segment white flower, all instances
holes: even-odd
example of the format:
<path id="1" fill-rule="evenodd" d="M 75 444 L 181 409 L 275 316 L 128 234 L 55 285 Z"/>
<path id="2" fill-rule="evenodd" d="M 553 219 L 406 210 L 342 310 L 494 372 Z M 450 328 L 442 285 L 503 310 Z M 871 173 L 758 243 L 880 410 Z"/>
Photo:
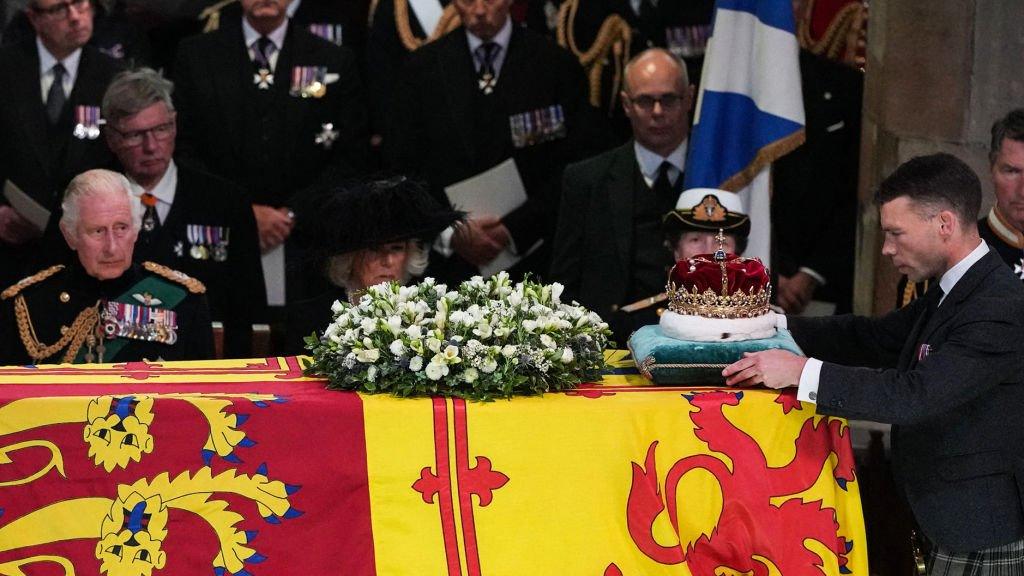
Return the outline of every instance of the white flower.
<path id="1" fill-rule="evenodd" d="M 434 337 L 431 337 L 427 339 L 426 345 L 429 350 L 436 353 L 440 351 L 440 348 L 442 343 L 439 339 Z"/>
<path id="2" fill-rule="evenodd" d="M 480 368 L 483 372 L 488 374 L 492 373 L 496 370 L 497 366 L 497 361 L 491 358 L 486 358 L 482 363 Z"/>
<path id="3" fill-rule="evenodd" d="M 422 355 L 425 351 L 423 341 L 419 339 L 409 341 L 409 346 L 412 350 L 418 354 Z"/>
<path id="4" fill-rule="evenodd" d="M 365 318 L 360 322 L 360 327 L 365 334 L 373 334 L 376 329 L 376 318 Z"/>
<path id="5" fill-rule="evenodd" d="M 507 327 L 501 327 L 494 329 L 493 334 L 496 338 L 503 338 L 507 336 L 511 333 L 511 329 Z"/>
<path id="6" fill-rule="evenodd" d="M 560 297 L 564 290 L 564 286 L 558 282 L 554 282 L 551 286 L 551 292 L 552 300 L 557 303 L 560 302 Z"/>
<path id="7" fill-rule="evenodd" d="M 557 344 L 552 337 L 547 334 L 540 334 L 540 341 L 546 348 L 551 349 L 555 348 Z"/>
<path id="8" fill-rule="evenodd" d="M 344 306 L 340 301 L 336 300 L 332 303 L 331 308 L 331 310 L 333 314 L 337 314 L 343 310 Z"/>
<path id="9" fill-rule="evenodd" d="M 366 363 L 372 363 L 377 361 L 380 356 L 379 350 L 374 348 L 369 349 L 355 350 L 356 358 L 359 362 Z"/>
<path id="10" fill-rule="evenodd" d="M 523 295 L 522 291 L 517 289 L 507 296 L 507 302 L 513 307 L 517 307 L 522 303 L 523 299 Z"/>
<path id="11" fill-rule="evenodd" d="M 501 354 L 507 358 L 511 358 L 517 354 L 517 350 L 516 346 L 512 345 L 505 345 L 501 350 Z"/>
<path id="12" fill-rule="evenodd" d="M 478 371 L 474 368 L 467 368 L 463 373 L 463 379 L 468 383 L 473 383 L 478 379 L 479 375 Z"/>
<path id="13" fill-rule="evenodd" d="M 570 364 L 574 359 L 574 354 L 570 348 L 567 347 L 563 349 L 560 360 L 564 364 Z"/>
<path id="14" fill-rule="evenodd" d="M 414 356 L 410 361 L 409 365 L 409 369 L 414 372 L 417 372 L 422 369 L 423 365 L 423 358 L 420 356 Z"/>
<path id="15" fill-rule="evenodd" d="M 368 381 L 374 381 L 376 377 L 378 369 L 375 365 L 371 365 L 367 371 L 366 377 Z"/>
<path id="16" fill-rule="evenodd" d="M 405 330 L 405 334 L 411 339 L 416 339 L 421 338 L 423 332 L 421 327 L 418 325 L 410 325 Z"/>
<path id="17" fill-rule="evenodd" d="M 400 317 L 396 315 L 392 315 L 387 320 L 387 324 L 388 328 L 394 336 L 399 335 L 402 331 L 402 321 Z"/>
<path id="18" fill-rule="evenodd" d="M 448 374 L 449 370 L 448 366 L 444 364 L 437 364 L 432 362 L 426 366 L 426 374 L 428 378 L 435 381 L 440 380 L 444 376 Z"/>
<path id="19" fill-rule="evenodd" d="M 455 364 L 461 362 L 461 358 L 459 358 L 459 348 L 453 345 L 448 345 L 444 350 L 442 354 L 445 362 L 449 364 Z"/>
<path id="20" fill-rule="evenodd" d="M 473 330 L 473 334 L 481 338 L 485 339 L 491 337 L 493 333 L 491 326 L 485 322 L 480 322 L 477 327 Z"/>
<path id="21" fill-rule="evenodd" d="M 529 333 L 532 333 L 537 327 L 537 322 L 533 320 L 524 320 L 522 324 L 523 328 Z"/>
<path id="22" fill-rule="evenodd" d="M 389 348 L 390 352 L 396 357 L 401 357 L 405 352 L 406 348 L 402 341 L 396 338 L 391 344 Z"/>

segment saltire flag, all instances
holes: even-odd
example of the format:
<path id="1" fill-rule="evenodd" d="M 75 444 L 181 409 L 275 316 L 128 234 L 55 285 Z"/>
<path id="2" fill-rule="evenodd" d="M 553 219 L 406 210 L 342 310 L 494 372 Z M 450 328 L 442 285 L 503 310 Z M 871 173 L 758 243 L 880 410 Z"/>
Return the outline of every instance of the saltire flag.
<path id="1" fill-rule="evenodd" d="M 467 576 L 524 574 L 580 576 L 713 576 L 727 574 L 868 575 L 867 550 L 849 431 L 844 420 L 816 415 L 789 393 L 760 389 L 648 387 L 625 352 L 612 352 L 606 379 L 570 392 L 486 403 L 449 399 L 400 399 L 325 390 L 323 381 L 304 377 L 297 358 L 0 369 L 0 576 L 99 574 L 110 576 L 260 576 L 292 574 L 319 576 Z"/>
<path id="2" fill-rule="evenodd" d="M 799 64 L 799 46 L 796 34 L 791 0 L 716 0 L 712 35 L 708 42 L 685 173 L 685 188 L 709 187 L 739 192 L 752 219 L 747 255 L 759 257 L 770 266 L 770 166 L 773 161 L 793 150 L 803 142 L 805 118 Z"/>

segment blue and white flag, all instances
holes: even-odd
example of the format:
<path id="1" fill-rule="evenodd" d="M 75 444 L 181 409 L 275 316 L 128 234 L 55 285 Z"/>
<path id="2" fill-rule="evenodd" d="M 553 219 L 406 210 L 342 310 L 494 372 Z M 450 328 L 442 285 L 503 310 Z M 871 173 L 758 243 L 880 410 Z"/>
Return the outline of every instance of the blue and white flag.
<path id="1" fill-rule="evenodd" d="M 717 0 L 712 33 L 707 49 L 686 166 L 685 188 L 709 187 L 739 192 L 753 223 L 746 255 L 759 257 L 769 265 L 770 241 L 770 186 L 769 169 L 771 162 L 793 150 L 803 142 L 805 120 L 799 64 L 799 49 L 791 0 Z"/>

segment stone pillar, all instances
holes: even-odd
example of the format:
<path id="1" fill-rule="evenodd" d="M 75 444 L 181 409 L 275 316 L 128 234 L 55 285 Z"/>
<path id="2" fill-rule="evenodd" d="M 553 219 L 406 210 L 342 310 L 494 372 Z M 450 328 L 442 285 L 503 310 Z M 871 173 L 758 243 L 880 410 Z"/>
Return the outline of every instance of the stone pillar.
<path id="1" fill-rule="evenodd" d="M 877 0 L 871 3 L 868 33 L 859 195 L 860 202 L 854 308 L 860 314 L 883 314 L 895 306 L 898 275 L 888 258 L 880 256 L 881 240 L 877 209 L 870 200 L 877 184 L 903 162 L 915 156 L 939 152 L 953 153 L 974 168 L 982 181 L 984 193 L 983 211 L 987 211 L 993 201 L 987 156 L 991 123 L 1013 108 L 1024 107 L 1024 36 L 1018 27 L 1024 19 L 1024 3 L 1019 0 L 934 0 L 927 2 Z"/>

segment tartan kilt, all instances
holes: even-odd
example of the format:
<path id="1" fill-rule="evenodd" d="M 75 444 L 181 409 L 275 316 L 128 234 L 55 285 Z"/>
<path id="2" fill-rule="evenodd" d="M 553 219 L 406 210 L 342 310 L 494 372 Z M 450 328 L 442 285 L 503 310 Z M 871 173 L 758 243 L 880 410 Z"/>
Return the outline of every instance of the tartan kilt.
<path id="1" fill-rule="evenodd" d="M 1008 544 L 972 552 L 958 553 L 950 552 L 934 545 L 928 555 L 926 566 L 928 576 L 1024 576 L 1024 540 L 1019 540 Z"/>

